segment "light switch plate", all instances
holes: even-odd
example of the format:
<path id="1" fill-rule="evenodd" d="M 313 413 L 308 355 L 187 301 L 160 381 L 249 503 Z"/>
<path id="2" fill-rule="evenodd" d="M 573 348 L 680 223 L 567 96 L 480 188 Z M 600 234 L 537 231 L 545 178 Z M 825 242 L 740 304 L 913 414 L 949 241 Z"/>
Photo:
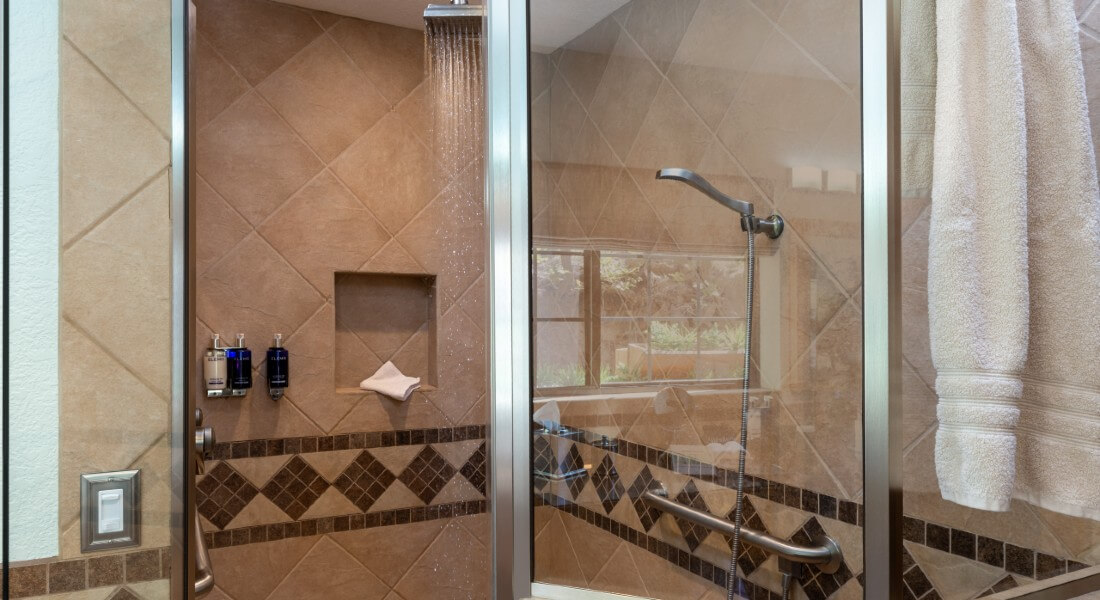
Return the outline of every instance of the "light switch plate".
<path id="1" fill-rule="evenodd" d="M 81 537 L 82 553 L 140 545 L 140 469 L 81 475 Z"/>

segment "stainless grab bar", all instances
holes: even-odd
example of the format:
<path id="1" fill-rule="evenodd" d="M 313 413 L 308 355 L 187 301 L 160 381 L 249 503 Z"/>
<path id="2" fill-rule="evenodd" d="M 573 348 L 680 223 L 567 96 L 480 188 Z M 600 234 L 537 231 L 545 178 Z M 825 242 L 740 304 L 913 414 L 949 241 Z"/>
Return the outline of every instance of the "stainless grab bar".
<path id="1" fill-rule="evenodd" d="M 793 562 L 816 565 L 825 573 L 835 573 L 843 564 L 843 556 L 839 545 L 828 536 L 814 542 L 820 545 L 809 547 L 779 539 L 773 536 L 743 526 L 740 531 L 740 537 L 743 543 L 752 545 Z M 732 536 L 735 528 L 734 523 L 689 506 L 684 505 L 662 496 L 656 491 L 650 490 L 643 493 L 641 497 L 645 502 L 663 511 L 721 533 Z"/>

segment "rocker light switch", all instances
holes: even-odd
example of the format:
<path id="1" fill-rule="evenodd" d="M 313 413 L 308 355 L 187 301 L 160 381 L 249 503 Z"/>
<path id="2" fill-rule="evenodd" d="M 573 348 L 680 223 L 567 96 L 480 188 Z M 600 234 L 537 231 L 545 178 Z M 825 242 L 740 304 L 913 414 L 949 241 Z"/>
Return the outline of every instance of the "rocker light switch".
<path id="1" fill-rule="evenodd" d="M 140 499 L 139 470 L 81 475 L 81 539 L 83 552 L 89 552 L 138 545 L 140 541 Z"/>
<path id="2" fill-rule="evenodd" d="M 123 528 L 123 501 L 124 493 L 122 489 L 98 490 L 98 533 L 101 534 L 122 532 Z"/>

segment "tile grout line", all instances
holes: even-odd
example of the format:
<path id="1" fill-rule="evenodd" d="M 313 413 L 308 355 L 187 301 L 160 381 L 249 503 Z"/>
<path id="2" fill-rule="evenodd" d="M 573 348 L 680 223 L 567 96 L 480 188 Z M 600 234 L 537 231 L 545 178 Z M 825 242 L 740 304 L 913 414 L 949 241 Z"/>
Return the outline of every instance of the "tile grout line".
<path id="1" fill-rule="evenodd" d="M 123 97 L 125 101 L 145 119 L 161 137 L 165 142 L 170 142 L 170 134 L 162 130 L 160 126 L 124 91 L 119 86 L 98 64 L 94 61 L 66 34 L 62 34 L 62 37 L 77 54 L 87 61 L 89 65 Z"/>

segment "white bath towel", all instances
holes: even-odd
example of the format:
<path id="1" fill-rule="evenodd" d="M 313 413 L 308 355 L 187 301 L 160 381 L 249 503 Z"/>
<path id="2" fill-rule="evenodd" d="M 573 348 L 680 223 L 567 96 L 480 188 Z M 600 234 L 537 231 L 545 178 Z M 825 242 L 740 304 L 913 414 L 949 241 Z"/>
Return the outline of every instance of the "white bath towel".
<path id="1" fill-rule="evenodd" d="M 1100 203 L 1073 0 L 994 0 L 990 2 L 939 2 L 937 18 L 938 62 L 932 213 L 929 246 L 929 311 L 932 357 L 936 367 L 939 427 L 936 440 L 936 470 L 943 498 L 974 508 L 1004 511 L 1014 496 L 1059 513 L 1100 519 L 1100 227 Z"/>
<path id="2" fill-rule="evenodd" d="M 907 0 L 902 3 L 901 52 L 901 98 L 902 198 L 928 198 L 931 194 L 933 166 L 933 147 L 935 119 L 936 75 L 936 0 Z"/>
<path id="3" fill-rule="evenodd" d="M 407 401 L 414 391 L 420 387 L 420 378 L 405 376 L 392 362 L 388 361 L 370 377 L 360 382 L 360 388 L 382 394 L 401 401 Z"/>

